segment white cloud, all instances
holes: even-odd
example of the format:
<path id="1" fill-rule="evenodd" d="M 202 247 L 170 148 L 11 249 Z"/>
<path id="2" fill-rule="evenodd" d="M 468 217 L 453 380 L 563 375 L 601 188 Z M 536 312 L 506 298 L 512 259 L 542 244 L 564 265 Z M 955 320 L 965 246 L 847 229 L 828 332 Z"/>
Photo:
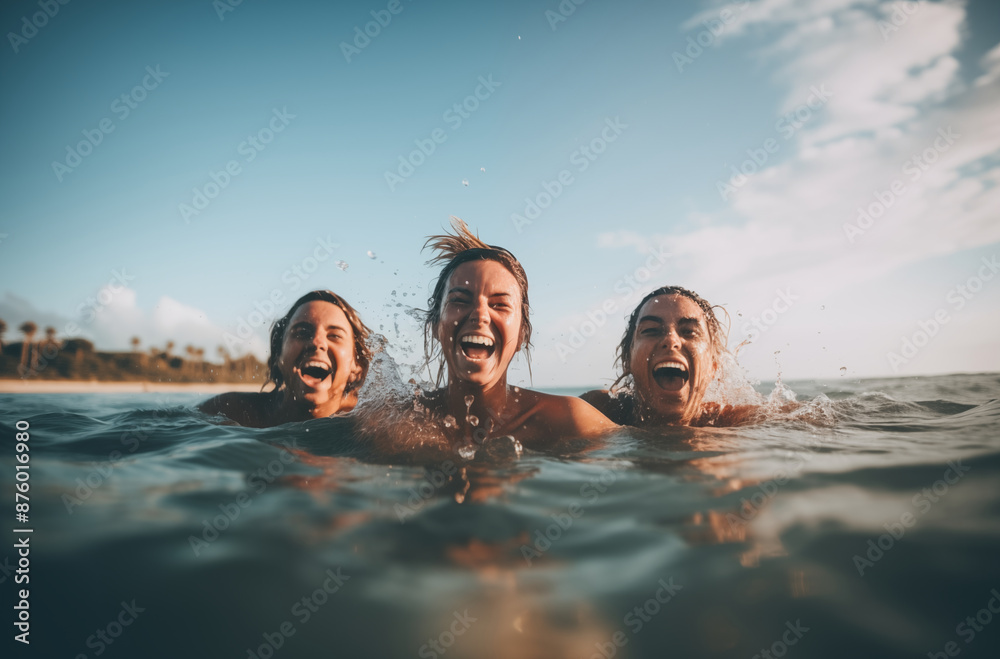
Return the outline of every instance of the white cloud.
<path id="1" fill-rule="evenodd" d="M 756 53 L 764 61 L 776 64 L 775 82 L 785 89 L 777 108 L 779 115 L 803 106 L 812 88 L 825 85 L 834 96 L 787 139 L 775 134 L 781 150 L 743 185 L 709 224 L 683 234 L 638 236 L 633 231 L 601 234 L 599 244 L 607 248 L 665 243 L 686 276 L 704 294 L 725 295 L 753 313 L 770 305 L 776 289 L 791 286 L 802 294 L 810 313 L 785 322 L 783 336 L 802 345 L 818 343 L 817 335 L 832 319 L 817 312 L 821 300 L 854 290 L 866 290 L 902 267 L 1000 241 L 996 210 L 1000 205 L 1000 125 L 995 119 L 1000 91 L 994 83 L 1000 76 L 1000 45 L 982 58 L 983 75 L 971 86 L 963 83 L 955 54 L 965 38 L 965 10 L 963 4 L 920 2 L 894 32 L 878 24 L 889 19 L 894 5 L 835 0 L 819 3 L 764 0 L 753 5 L 727 35 L 756 30 L 770 46 Z M 848 241 L 843 225 L 856 222 L 860 209 L 879 204 L 878 194 L 890 205 L 863 233 Z M 882 329 L 890 335 L 920 318 L 919 310 L 901 310 Z M 869 366 L 885 372 L 885 361 L 867 340 Z M 718 8 L 691 18 L 685 25 L 695 25 Z M 856 328 L 857 341 L 865 342 L 863 329 Z M 886 196 L 894 184 L 904 192 Z M 927 356 L 927 363 L 946 361 Z M 914 155 L 929 162 L 916 164 Z"/>

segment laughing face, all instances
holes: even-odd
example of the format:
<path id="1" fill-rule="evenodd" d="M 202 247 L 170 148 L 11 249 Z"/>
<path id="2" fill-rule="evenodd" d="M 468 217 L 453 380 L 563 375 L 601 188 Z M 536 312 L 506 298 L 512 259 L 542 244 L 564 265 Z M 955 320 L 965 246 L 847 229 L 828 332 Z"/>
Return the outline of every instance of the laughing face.
<path id="1" fill-rule="evenodd" d="M 297 403 L 305 403 L 312 407 L 332 406 L 337 407 L 342 399 L 347 385 L 360 377 L 362 371 L 356 362 L 354 334 L 351 326 L 342 309 L 336 305 L 326 301 L 311 301 L 298 307 L 290 319 L 284 335 L 278 366 L 281 372 L 284 385 Z"/>
<path id="2" fill-rule="evenodd" d="M 520 347 L 522 335 L 521 292 L 515 276 L 502 264 L 491 260 L 474 260 L 459 265 L 449 278 L 441 306 L 440 319 L 435 330 L 448 366 L 449 379 L 458 379 L 487 388 L 506 381 L 506 371 L 511 360 Z"/>
<path id="3" fill-rule="evenodd" d="M 688 424 L 699 415 L 702 398 L 715 373 L 716 364 L 704 311 L 692 300 L 682 295 L 664 295 L 651 298 L 640 309 L 631 351 L 630 366 L 635 383 L 635 389 L 641 412 L 648 421 L 682 424 Z"/>

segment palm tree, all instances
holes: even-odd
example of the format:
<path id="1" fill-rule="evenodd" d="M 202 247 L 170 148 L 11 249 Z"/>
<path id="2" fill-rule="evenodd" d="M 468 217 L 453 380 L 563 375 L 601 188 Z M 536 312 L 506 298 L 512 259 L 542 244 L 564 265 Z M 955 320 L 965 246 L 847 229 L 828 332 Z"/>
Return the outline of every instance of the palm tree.
<path id="1" fill-rule="evenodd" d="M 6 322 L 0 319 L 0 355 L 2 355 L 3 347 L 3 335 L 7 328 Z"/>
<path id="2" fill-rule="evenodd" d="M 201 375 L 204 376 L 205 369 L 204 356 L 205 352 L 204 348 L 198 348 L 195 350 L 195 354 L 197 361 L 198 369 Z"/>
<path id="3" fill-rule="evenodd" d="M 174 341 L 166 341 L 165 354 L 168 361 L 171 357 L 171 352 L 175 346 Z"/>
<path id="4" fill-rule="evenodd" d="M 133 336 L 130 341 L 132 348 L 133 352 L 139 352 L 139 346 L 141 342 L 139 336 Z"/>
<path id="5" fill-rule="evenodd" d="M 31 321 L 27 321 L 18 328 L 25 336 L 25 340 L 22 344 L 20 363 L 22 373 L 28 368 L 29 356 L 31 359 L 33 368 L 35 360 L 33 356 L 34 353 L 32 341 L 34 336 L 38 329 L 36 324 Z"/>

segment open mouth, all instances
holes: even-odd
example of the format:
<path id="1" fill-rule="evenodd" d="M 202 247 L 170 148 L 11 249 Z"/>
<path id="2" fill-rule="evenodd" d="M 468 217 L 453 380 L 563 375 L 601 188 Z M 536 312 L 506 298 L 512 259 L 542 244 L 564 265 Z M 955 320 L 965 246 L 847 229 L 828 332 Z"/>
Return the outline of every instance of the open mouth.
<path id="1" fill-rule="evenodd" d="M 675 361 L 664 361 L 656 364 L 653 368 L 653 377 L 658 386 L 662 389 L 674 392 L 679 391 L 687 384 L 689 377 L 689 372 L 686 366 L 679 362 Z"/>
<path id="2" fill-rule="evenodd" d="M 493 355 L 495 351 L 495 344 L 492 338 L 479 335 L 470 335 L 472 334 L 461 337 L 460 342 L 461 349 L 466 358 L 475 361 L 483 360 L 487 359 Z"/>
<path id="3" fill-rule="evenodd" d="M 299 369 L 303 381 L 307 384 L 314 387 L 333 374 L 333 370 L 330 365 L 317 360 L 310 360 L 301 366 Z"/>

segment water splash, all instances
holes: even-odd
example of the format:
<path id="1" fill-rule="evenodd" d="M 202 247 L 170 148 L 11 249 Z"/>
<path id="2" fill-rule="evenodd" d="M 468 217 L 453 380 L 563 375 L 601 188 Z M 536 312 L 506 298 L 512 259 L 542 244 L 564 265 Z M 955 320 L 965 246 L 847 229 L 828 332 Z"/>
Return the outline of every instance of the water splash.
<path id="1" fill-rule="evenodd" d="M 336 266 L 343 271 L 345 271 L 349 268 L 349 264 L 347 262 L 340 260 L 336 261 Z"/>

